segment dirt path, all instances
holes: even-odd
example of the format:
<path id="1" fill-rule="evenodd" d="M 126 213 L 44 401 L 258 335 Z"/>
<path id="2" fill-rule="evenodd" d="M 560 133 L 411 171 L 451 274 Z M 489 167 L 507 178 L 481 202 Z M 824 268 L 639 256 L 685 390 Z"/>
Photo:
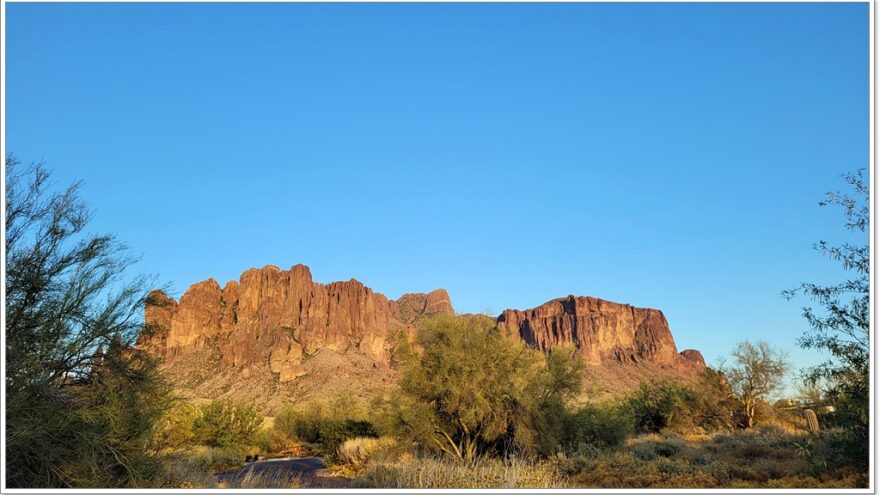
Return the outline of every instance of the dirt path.
<path id="1" fill-rule="evenodd" d="M 324 476 L 324 463 L 320 457 L 292 457 L 288 458 L 270 459 L 251 462 L 240 468 L 217 473 L 217 481 L 232 484 L 240 480 L 250 473 L 275 477 L 286 477 L 290 479 L 297 477 L 301 478 L 307 485 L 315 487 L 337 488 L 348 487 L 350 480 L 344 478 Z"/>

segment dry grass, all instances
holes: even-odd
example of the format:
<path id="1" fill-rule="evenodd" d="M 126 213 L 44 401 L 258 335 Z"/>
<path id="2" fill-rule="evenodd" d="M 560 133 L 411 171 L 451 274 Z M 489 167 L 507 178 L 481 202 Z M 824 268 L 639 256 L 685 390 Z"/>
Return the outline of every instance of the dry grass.
<path id="1" fill-rule="evenodd" d="M 166 460 L 164 468 L 164 479 L 161 488 L 179 488 L 183 489 L 200 488 L 217 488 L 218 486 L 216 478 L 205 464 L 189 456 L 173 456 Z"/>
<path id="2" fill-rule="evenodd" d="M 251 470 L 246 471 L 243 475 L 220 482 L 203 457 L 191 456 L 175 456 L 167 460 L 165 468 L 165 477 L 162 488 L 181 488 L 185 489 L 198 488 L 243 488 L 248 489 L 271 488 L 299 488 L 304 486 L 303 481 L 298 477 L 282 471 L 274 471 L 266 473 L 255 473 Z"/>
<path id="3" fill-rule="evenodd" d="M 221 482 L 217 484 L 217 488 L 248 489 L 277 489 L 300 488 L 305 486 L 301 478 L 279 470 L 265 473 L 256 473 L 249 469 L 243 476 L 234 478 L 225 482 Z"/>
<path id="4" fill-rule="evenodd" d="M 219 471 L 237 468 L 243 465 L 245 456 L 241 449 L 232 447 L 228 448 L 224 448 L 203 446 L 196 446 L 186 455 L 196 464 L 203 467 L 205 471 Z"/>
<path id="5" fill-rule="evenodd" d="M 390 448 L 394 446 L 396 442 L 393 438 L 389 437 L 374 438 L 364 437 L 360 437 L 347 440 L 337 449 L 337 458 L 339 462 L 356 468 L 364 466 L 374 455 Z"/>
<path id="6" fill-rule="evenodd" d="M 363 475 L 355 481 L 354 487 L 397 488 L 559 488 L 566 487 L 565 479 L 547 463 L 541 463 L 518 460 L 503 461 L 496 459 L 481 459 L 472 463 L 464 463 L 444 458 L 421 458 L 410 455 L 405 455 L 395 461 L 389 462 L 370 462 Z"/>

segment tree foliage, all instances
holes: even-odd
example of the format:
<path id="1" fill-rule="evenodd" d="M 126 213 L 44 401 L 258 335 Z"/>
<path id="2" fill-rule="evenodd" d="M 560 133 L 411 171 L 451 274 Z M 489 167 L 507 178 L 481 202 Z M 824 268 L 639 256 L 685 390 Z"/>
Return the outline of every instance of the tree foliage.
<path id="1" fill-rule="evenodd" d="M 213 401 L 202 406 L 193 423 L 193 430 L 195 439 L 198 443 L 214 447 L 228 447 L 252 445 L 262 423 L 262 418 L 256 410 L 251 406 L 223 401 Z"/>
<path id="2" fill-rule="evenodd" d="M 863 428 L 867 428 L 869 418 L 870 324 L 869 278 L 870 272 L 870 254 L 867 236 L 870 218 L 869 189 L 863 170 L 842 177 L 851 190 L 847 193 L 829 192 L 819 206 L 837 206 L 843 208 L 845 229 L 855 234 L 858 240 L 837 245 L 821 240 L 814 247 L 816 251 L 839 264 L 851 276 L 838 284 L 826 285 L 805 282 L 794 288 L 783 292 L 783 296 L 789 299 L 805 294 L 819 308 L 803 307 L 803 315 L 809 326 L 798 342 L 801 347 L 828 352 L 831 356 L 829 360 L 809 370 L 806 378 L 813 384 L 826 383 L 828 398 L 835 402 L 840 414 L 849 416 Z"/>
<path id="3" fill-rule="evenodd" d="M 142 324 L 137 317 L 143 305 L 145 280 L 141 277 L 128 278 L 125 273 L 134 260 L 127 255 L 126 247 L 111 235 L 85 233 L 91 213 L 78 196 L 78 183 L 61 192 L 50 192 L 50 173 L 40 165 L 23 166 L 12 156 L 6 157 L 6 309 L 5 332 L 6 357 L 7 481 L 9 487 L 136 486 L 147 484 L 156 467 L 150 440 L 152 428 L 170 394 L 156 372 L 155 364 L 149 357 L 130 347 Z"/>
<path id="4" fill-rule="evenodd" d="M 501 333 L 490 319 L 477 317 L 440 317 L 425 322 L 416 334 L 415 349 L 405 346 L 398 350 L 404 369 L 400 380 L 401 394 L 394 399 L 393 413 L 398 425 L 404 433 L 424 447 L 459 459 L 472 460 L 481 455 L 507 455 L 517 452 L 535 452 L 547 435 L 559 435 L 548 416 L 578 390 L 583 365 L 572 357 L 570 349 L 551 353 L 546 358 L 539 352 Z"/>
<path id="5" fill-rule="evenodd" d="M 669 380 L 649 383 L 643 382 L 640 387 L 631 393 L 626 400 L 626 407 L 633 421 L 635 431 L 641 433 L 658 433 L 665 429 L 684 431 L 692 431 L 697 428 L 707 431 L 724 430 L 733 426 L 733 412 L 735 408 L 735 402 L 728 389 L 726 379 L 721 372 L 707 367 L 697 381 L 686 383 L 680 383 Z"/>
<path id="6" fill-rule="evenodd" d="M 784 376 L 789 366 L 784 353 L 773 348 L 763 341 L 754 344 L 744 340 L 732 352 L 733 364 L 725 368 L 724 372 L 729 382 L 730 389 L 740 404 L 746 427 L 754 426 L 758 408 L 767 401 L 771 394 L 780 388 Z"/>
<path id="7" fill-rule="evenodd" d="M 688 412 L 690 402 L 692 402 L 692 391 L 685 386 L 671 381 L 656 383 L 642 382 L 639 388 L 631 394 L 628 400 L 628 407 L 633 418 L 636 431 L 642 433 L 656 433 L 666 428 L 679 426 Z"/>

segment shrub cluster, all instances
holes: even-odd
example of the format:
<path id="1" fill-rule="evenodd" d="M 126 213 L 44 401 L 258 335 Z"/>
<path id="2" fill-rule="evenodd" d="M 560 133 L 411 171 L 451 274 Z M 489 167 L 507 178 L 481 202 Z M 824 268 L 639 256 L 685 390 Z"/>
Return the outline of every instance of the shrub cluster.
<path id="1" fill-rule="evenodd" d="M 192 425 L 194 437 L 197 443 L 214 447 L 246 446 L 254 444 L 256 435 L 262 423 L 262 418 L 256 410 L 251 406 L 222 401 L 214 401 L 201 407 L 201 413 L 195 419 Z"/>
<path id="2" fill-rule="evenodd" d="M 751 488 L 759 487 L 778 488 L 800 487 L 851 488 L 867 486 L 867 472 L 854 470 L 830 470 L 823 466 L 822 451 L 827 448 L 830 437 L 827 432 L 815 437 L 803 432 L 796 434 L 785 433 L 778 428 L 757 428 L 715 434 L 710 438 L 697 441 L 688 441 L 674 433 L 643 435 L 625 446 L 598 456 L 558 456 L 551 460 L 556 468 L 568 478 L 574 487 L 657 488 L 701 488 L 712 487 Z M 799 451 L 797 444 L 813 439 Z"/>
<path id="3" fill-rule="evenodd" d="M 634 424 L 632 419 L 624 405 L 608 403 L 610 404 L 588 405 L 567 414 L 562 421 L 565 429 L 562 445 L 566 453 L 582 452 L 586 449 L 615 447 L 624 442 L 629 435 L 633 433 Z"/>
<path id="4" fill-rule="evenodd" d="M 155 435 L 157 443 L 161 445 L 167 450 L 180 450 L 199 445 L 217 448 L 233 450 L 256 446 L 260 443 L 262 416 L 251 406 L 224 401 L 214 401 L 198 406 L 189 403 L 179 402 L 167 410 L 165 415 L 159 422 Z"/>
<path id="5" fill-rule="evenodd" d="M 689 385 L 668 381 L 641 384 L 637 390 L 630 394 L 626 401 L 626 406 L 633 420 L 636 433 L 657 433 L 667 429 L 683 432 L 701 431 L 705 432 L 730 429 L 737 423 L 737 402 L 725 389 L 722 374 L 708 367 L 700 381 Z"/>
<path id="6" fill-rule="evenodd" d="M 354 404 L 343 397 L 329 403 L 315 402 L 299 407 L 287 407 L 281 410 L 275 419 L 273 430 L 275 442 L 288 444 L 294 442 L 316 444 L 328 462 L 335 462 L 338 447 L 347 440 L 355 438 L 375 438 L 379 436 L 379 432 L 367 418 L 367 414 L 359 404 Z"/>

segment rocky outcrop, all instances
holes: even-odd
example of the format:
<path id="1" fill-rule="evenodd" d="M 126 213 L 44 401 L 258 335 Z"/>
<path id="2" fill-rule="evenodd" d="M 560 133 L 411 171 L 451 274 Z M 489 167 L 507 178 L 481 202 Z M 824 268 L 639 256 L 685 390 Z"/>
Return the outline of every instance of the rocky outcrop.
<path id="1" fill-rule="evenodd" d="M 441 288 L 428 293 L 406 294 L 393 301 L 355 280 L 325 284 L 314 282 L 308 267 L 297 265 L 286 271 L 274 266 L 248 270 L 222 287 L 212 278 L 191 286 L 177 302 L 159 290 L 150 294 L 145 310 L 146 329 L 138 339 L 138 346 L 162 358 L 166 368 L 191 362 L 191 368 L 177 366 L 180 378 L 200 383 L 233 373 L 239 389 L 257 378 L 285 385 L 318 369 L 328 377 L 327 363 L 346 362 L 357 363 L 356 369 L 339 368 L 338 374 L 353 373 L 368 374 L 389 369 L 391 336 L 400 329 L 410 331 L 422 319 L 431 315 L 455 313 L 448 293 Z M 509 335 L 545 352 L 564 344 L 572 344 L 589 364 L 658 365 L 687 369 L 704 367 L 702 356 L 691 349 L 678 354 L 665 317 L 659 310 L 637 308 L 590 297 L 568 296 L 525 311 L 505 310 L 496 321 Z M 227 385 L 217 384 L 221 391 Z"/>
<path id="2" fill-rule="evenodd" d="M 705 361 L 700 351 L 692 349 L 686 349 L 680 353 L 681 357 L 684 359 L 684 363 L 688 366 L 701 369 L 706 367 Z"/>
<path id="3" fill-rule="evenodd" d="M 413 324 L 422 317 L 437 314 L 455 314 L 448 294 L 446 290 L 442 289 L 437 289 L 427 294 L 423 293 L 417 293 L 405 294 L 395 301 L 392 301 L 391 306 L 392 315 L 398 320 L 405 324 Z"/>
<path id="4" fill-rule="evenodd" d="M 406 294 L 397 301 L 391 301 L 355 280 L 325 284 L 315 283 L 308 268 L 297 264 L 286 272 L 275 266 L 247 270 L 237 281 L 229 281 L 222 289 L 214 278 L 192 285 L 176 303 L 161 291 L 152 292 L 145 310 L 145 321 L 155 331 L 141 337 L 139 344 L 164 358 L 168 365 L 193 351 L 209 347 L 220 352 L 222 367 L 242 368 L 247 374 L 253 365 L 267 364 L 283 383 L 303 375 L 302 360 L 321 349 L 327 349 L 338 353 L 357 352 L 383 365 L 388 362 L 387 338 L 394 330 L 413 323 L 425 315 L 454 312 L 448 294 L 442 288 L 427 294 Z"/>
<path id="5" fill-rule="evenodd" d="M 510 334 L 543 351 L 548 351 L 561 345 L 572 345 L 588 364 L 599 365 L 611 362 L 629 364 L 647 363 L 671 366 L 683 366 L 696 360 L 692 353 L 685 357 L 679 355 L 665 316 L 660 310 L 639 308 L 591 297 L 568 296 L 550 301 L 530 310 L 506 310 L 496 319 L 499 327 L 506 329 Z"/>
<path id="6" fill-rule="evenodd" d="M 153 354 L 162 355 L 166 354 L 168 332 L 171 326 L 172 317 L 178 304 L 160 290 L 154 290 L 148 296 L 145 303 L 145 327 L 138 337 L 136 346 Z"/>

